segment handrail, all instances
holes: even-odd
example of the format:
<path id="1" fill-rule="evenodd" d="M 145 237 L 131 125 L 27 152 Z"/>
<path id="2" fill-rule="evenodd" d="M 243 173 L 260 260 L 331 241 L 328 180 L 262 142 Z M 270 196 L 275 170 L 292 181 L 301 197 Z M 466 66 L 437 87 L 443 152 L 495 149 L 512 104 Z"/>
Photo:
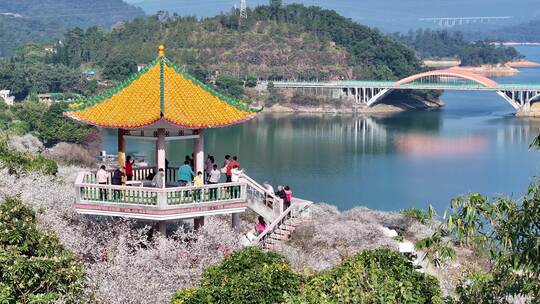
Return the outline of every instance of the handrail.
<path id="1" fill-rule="evenodd" d="M 249 185 L 263 193 L 275 199 L 281 199 L 273 193 L 272 193 L 269 191 L 264 187 L 248 176 L 246 174 L 242 173 L 241 177 L 245 179 L 248 183 Z"/>
<path id="2" fill-rule="evenodd" d="M 272 232 L 277 228 L 278 224 L 290 213 L 295 206 L 295 204 L 291 204 L 291 206 L 284 211 L 279 217 L 256 238 L 254 243 L 259 244 Z"/>
<path id="3" fill-rule="evenodd" d="M 290 207 L 283 212 L 272 224 L 255 239 L 255 243 L 260 244 L 267 237 L 279 227 L 281 222 L 285 219 L 286 216 L 292 212 L 294 208 L 299 207 L 298 214 L 303 213 L 307 208 L 313 204 L 313 202 L 301 199 L 293 198 L 296 202 L 293 202 Z"/>

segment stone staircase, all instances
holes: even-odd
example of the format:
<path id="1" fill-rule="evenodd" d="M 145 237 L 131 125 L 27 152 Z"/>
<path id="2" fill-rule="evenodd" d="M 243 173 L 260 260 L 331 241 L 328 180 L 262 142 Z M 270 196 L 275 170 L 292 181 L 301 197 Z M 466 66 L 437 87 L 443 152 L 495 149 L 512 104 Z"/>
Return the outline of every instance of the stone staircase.
<path id="1" fill-rule="evenodd" d="M 288 241 L 295 230 L 310 220 L 309 209 L 312 203 L 312 202 L 296 199 L 294 199 L 291 205 L 291 207 L 286 210 L 257 238 L 256 242 L 265 249 L 278 249 L 284 242 Z"/>
<path id="2" fill-rule="evenodd" d="M 248 207 L 263 218 L 270 223 L 265 231 L 256 238 L 253 243 L 261 246 L 267 249 L 275 249 L 290 238 L 293 232 L 301 225 L 310 220 L 309 207 L 314 203 L 297 198 L 292 198 L 291 206 L 287 209 L 283 211 L 283 201 L 273 193 L 269 193 L 264 187 L 249 177 L 244 175 L 247 185 L 247 193 Z"/>
<path id="3" fill-rule="evenodd" d="M 296 219 L 293 218 L 286 220 L 283 224 L 278 226 L 265 240 L 261 245 L 267 249 L 278 249 L 284 242 L 288 241 L 296 229 L 302 225 L 303 221 Z"/>

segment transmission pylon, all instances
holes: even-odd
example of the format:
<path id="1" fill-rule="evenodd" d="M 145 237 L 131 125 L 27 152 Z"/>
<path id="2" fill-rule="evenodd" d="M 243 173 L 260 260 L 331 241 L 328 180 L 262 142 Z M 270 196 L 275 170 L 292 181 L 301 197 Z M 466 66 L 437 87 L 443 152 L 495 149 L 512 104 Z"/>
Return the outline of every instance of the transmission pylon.
<path id="1" fill-rule="evenodd" d="M 241 0 L 240 7 L 240 19 L 247 19 L 247 0 Z"/>

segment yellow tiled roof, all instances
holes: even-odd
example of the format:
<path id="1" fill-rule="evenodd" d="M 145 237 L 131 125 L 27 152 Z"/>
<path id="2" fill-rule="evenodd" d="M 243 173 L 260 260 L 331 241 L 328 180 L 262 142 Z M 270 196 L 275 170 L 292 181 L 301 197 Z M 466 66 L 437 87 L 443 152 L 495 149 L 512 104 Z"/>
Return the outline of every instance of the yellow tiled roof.
<path id="1" fill-rule="evenodd" d="M 222 95 L 184 72 L 167 59 L 160 52 L 160 57 L 127 81 L 100 95 L 85 101 L 72 104 L 71 108 L 64 115 L 85 123 L 107 128 L 137 128 L 150 125 L 162 119 L 181 128 L 197 129 L 221 127 L 239 123 L 254 117 L 261 110 L 250 107 L 246 102 L 237 101 Z"/>

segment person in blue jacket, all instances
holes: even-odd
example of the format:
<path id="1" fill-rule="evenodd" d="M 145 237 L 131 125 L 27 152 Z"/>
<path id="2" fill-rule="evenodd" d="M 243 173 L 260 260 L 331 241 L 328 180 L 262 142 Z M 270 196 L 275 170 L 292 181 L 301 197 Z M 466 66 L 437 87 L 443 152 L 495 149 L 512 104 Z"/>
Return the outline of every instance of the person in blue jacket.
<path id="1" fill-rule="evenodd" d="M 181 187 L 182 186 L 187 186 L 192 181 L 195 174 L 192 169 L 188 160 L 184 161 L 184 165 L 180 166 L 180 167 L 177 174 L 177 179 L 179 182 Z"/>

